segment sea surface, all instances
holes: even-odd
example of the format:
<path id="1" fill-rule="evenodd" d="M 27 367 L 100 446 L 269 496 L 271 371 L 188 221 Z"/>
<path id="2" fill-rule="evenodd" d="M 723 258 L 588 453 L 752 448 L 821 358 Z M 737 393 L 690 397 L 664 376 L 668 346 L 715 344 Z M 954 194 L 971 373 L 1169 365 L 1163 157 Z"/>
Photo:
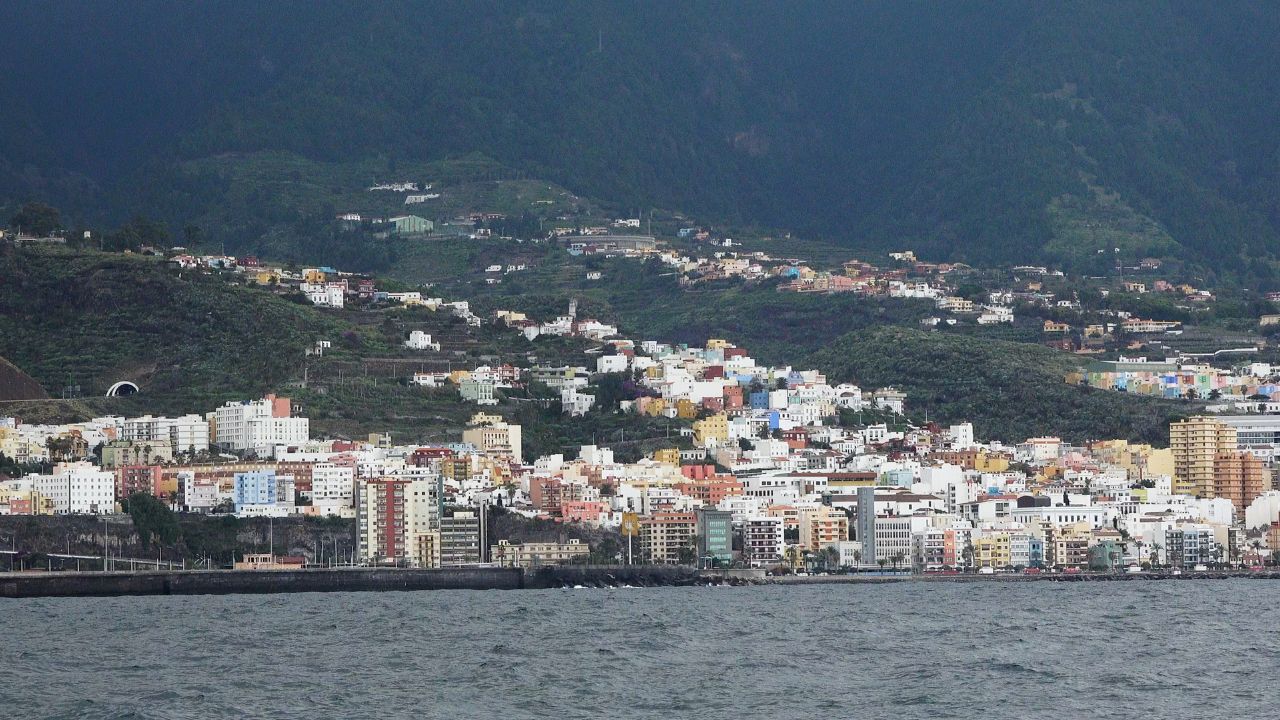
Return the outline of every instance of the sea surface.
<path id="1" fill-rule="evenodd" d="M 1231 580 L 1142 582 L 910 583 L 879 585 L 410 592 L 77 599 L 0 600 L 0 717 L 8 719 L 433 718 L 694 718 L 698 720 L 758 718 L 1275 718 L 1280 716 L 1280 581 Z"/>

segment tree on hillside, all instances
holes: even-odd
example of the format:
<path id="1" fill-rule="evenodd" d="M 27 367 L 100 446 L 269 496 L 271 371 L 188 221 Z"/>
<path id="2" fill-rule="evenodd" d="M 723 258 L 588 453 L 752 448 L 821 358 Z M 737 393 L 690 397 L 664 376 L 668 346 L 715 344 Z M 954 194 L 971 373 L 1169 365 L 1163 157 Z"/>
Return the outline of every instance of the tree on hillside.
<path id="1" fill-rule="evenodd" d="M 168 245 L 170 237 L 167 227 L 161 222 L 152 220 L 140 215 L 135 215 L 131 220 L 116 231 L 108 235 L 105 240 L 104 248 L 112 251 L 137 250 L 144 246 L 152 246 L 163 247 Z"/>
<path id="2" fill-rule="evenodd" d="M 60 212 L 55 208 L 39 202 L 30 202 L 23 205 L 16 214 L 11 217 L 9 224 L 25 234 L 41 237 L 50 235 L 63 228 Z"/>
<path id="3" fill-rule="evenodd" d="M 179 536 L 179 527 L 175 515 L 162 501 L 150 494 L 138 492 L 130 495 L 125 501 L 125 509 L 132 518 L 135 529 L 144 545 L 149 543 L 153 533 L 163 544 L 170 545 L 176 542 Z"/>

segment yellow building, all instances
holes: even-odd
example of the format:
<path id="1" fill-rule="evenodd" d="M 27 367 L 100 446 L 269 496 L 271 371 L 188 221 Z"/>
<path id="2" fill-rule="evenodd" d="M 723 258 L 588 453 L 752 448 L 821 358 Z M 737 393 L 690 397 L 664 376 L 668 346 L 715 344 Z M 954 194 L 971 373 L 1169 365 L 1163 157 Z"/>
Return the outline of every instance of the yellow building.
<path id="1" fill-rule="evenodd" d="M 1125 440 L 1117 439 L 1093 443 L 1090 447 L 1091 452 L 1102 462 L 1123 467 L 1128 471 L 1130 479 L 1135 481 L 1160 476 L 1172 477 L 1176 474 L 1172 449 L 1158 449 L 1146 444 L 1132 444 Z"/>
<path id="2" fill-rule="evenodd" d="M 314 268 L 309 268 L 302 271 L 303 280 L 308 283 L 313 284 L 317 284 L 325 282 L 326 278 L 326 274 L 321 270 Z"/>
<path id="3" fill-rule="evenodd" d="M 557 565 L 585 559 L 589 554 L 589 545 L 577 539 L 570 539 L 566 542 L 535 542 L 513 543 L 505 539 L 490 547 L 490 557 L 494 563 L 507 567 L 518 567 L 529 569 L 544 565 Z"/>
<path id="4" fill-rule="evenodd" d="M 726 340 L 718 338 L 711 338 L 706 341 L 705 348 L 708 350 L 721 350 L 734 346 Z"/>
<path id="5" fill-rule="evenodd" d="M 816 508 L 799 508 L 799 541 L 804 548 L 815 552 L 833 543 L 848 540 L 849 531 L 847 515 L 843 512 L 827 506 L 820 506 Z"/>
<path id="6" fill-rule="evenodd" d="M 1092 526 L 1086 522 L 1058 526 L 1047 526 L 1044 531 L 1045 563 L 1051 567 L 1088 567 L 1088 549 L 1092 535 Z"/>
<path id="7" fill-rule="evenodd" d="M 688 399 L 681 398 L 677 400 L 676 405 L 677 418 L 690 419 L 697 417 L 698 406 Z"/>
<path id="8" fill-rule="evenodd" d="M 725 414 L 720 413 L 697 421 L 693 423 L 694 440 L 695 444 L 701 447 L 722 446 L 728 442 L 728 419 Z"/>
<path id="9" fill-rule="evenodd" d="M 1000 532 L 974 538 L 972 542 L 974 554 L 974 563 L 978 568 L 987 567 L 998 569 L 1012 566 L 1011 544 L 1011 538 L 1008 532 Z"/>
<path id="10" fill-rule="evenodd" d="M 649 416 L 654 417 L 663 415 L 667 408 L 667 401 L 663 398 L 652 398 L 644 405 L 644 413 Z"/>
<path id="11" fill-rule="evenodd" d="M 652 459 L 657 462 L 665 464 L 676 465 L 680 465 L 680 450 L 677 448 L 666 448 L 655 450 L 652 455 Z"/>
<path id="12" fill-rule="evenodd" d="M 980 472 L 997 473 L 1001 473 L 1008 470 L 1010 463 L 1009 458 L 1004 455 L 982 451 L 975 457 L 974 469 Z"/>
<path id="13" fill-rule="evenodd" d="M 1195 495 L 1204 498 L 1214 498 L 1215 477 L 1215 459 L 1219 453 L 1235 452 L 1237 448 L 1237 438 L 1235 429 L 1211 417 L 1198 416 L 1170 424 L 1170 449 L 1173 461 L 1173 489 L 1175 493 Z"/>

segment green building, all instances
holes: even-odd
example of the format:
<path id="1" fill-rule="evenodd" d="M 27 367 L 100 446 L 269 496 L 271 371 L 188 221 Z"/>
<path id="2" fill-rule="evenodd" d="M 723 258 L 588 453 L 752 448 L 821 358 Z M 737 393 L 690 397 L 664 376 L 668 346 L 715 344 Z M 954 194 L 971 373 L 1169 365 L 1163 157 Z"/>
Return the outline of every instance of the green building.
<path id="1" fill-rule="evenodd" d="M 696 511 L 697 524 L 696 529 L 698 560 L 700 565 L 727 567 L 733 562 L 733 539 L 732 513 L 727 511 L 701 509 Z"/>

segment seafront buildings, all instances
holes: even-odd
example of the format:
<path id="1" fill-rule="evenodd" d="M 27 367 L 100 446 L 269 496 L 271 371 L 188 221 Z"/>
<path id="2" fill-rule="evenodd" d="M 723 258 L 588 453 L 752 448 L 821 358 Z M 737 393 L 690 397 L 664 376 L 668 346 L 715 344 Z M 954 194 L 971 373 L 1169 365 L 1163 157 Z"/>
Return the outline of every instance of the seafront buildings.
<path id="1" fill-rule="evenodd" d="M 12 418 L 0 422 L 0 453 L 25 463 L 48 463 L 48 470 L 0 480 L 0 514 L 105 514 L 135 492 L 149 493 L 179 511 L 259 517 L 338 517 L 354 521 L 355 563 L 440 568 L 489 563 L 525 567 L 568 562 L 634 562 L 760 567 L 783 571 L 1015 572 L 1034 568 L 1116 570 L 1130 567 L 1265 563 L 1280 540 L 1280 497 L 1273 465 L 1280 442 L 1280 420 L 1270 416 L 1201 416 L 1172 423 L 1168 449 L 1110 439 L 1075 445 L 1055 437 L 986 439 L 968 422 L 942 426 L 910 422 L 910 398 L 894 388 L 863 389 L 850 383 L 833 383 L 817 370 L 759 364 L 746 349 L 715 338 L 698 347 L 622 339 L 610 328 L 597 355 L 579 366 L 483 367 L 452 374 L 463 402 L 490 398 L 485 390 L 533 381 L 584 399 L 581 410 L 645 417 L 676 429 L 641 456 L 622 461 L 602 444 L 526 459 L 522 428 L 500 403 L 475 414 L 459 431 L 460 441 L 435 445 L 398 444 L 385 433 L 355 440 L 312 438 L 308 421 L 287 398 L 273 396 L 225 404 L 202 415 L 109 417 L 68 425 L 29 425 Z M 537 536 L 495 535 L 489 521 L 495 512 L 548 522 L 557 529 Z M 608 375 L 625 378 L 629 391 L 600 408 L 597 385 Z M 563 323 L 570 333 L 586 327 L 572 310 Z"/>

